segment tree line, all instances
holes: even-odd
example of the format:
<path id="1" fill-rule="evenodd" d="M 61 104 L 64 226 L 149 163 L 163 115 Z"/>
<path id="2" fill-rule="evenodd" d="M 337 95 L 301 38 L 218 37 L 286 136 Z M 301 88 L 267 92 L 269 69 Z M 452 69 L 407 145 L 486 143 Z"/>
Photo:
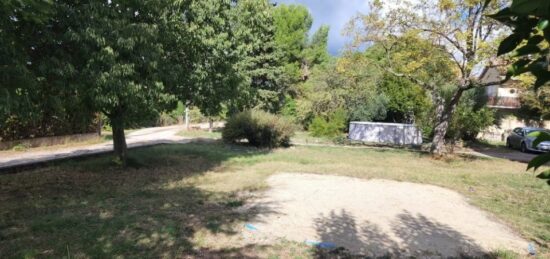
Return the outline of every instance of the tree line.
<path id="1" fill-rule="evenodd" d="M 6 0 L 0 4 L 2 18 L 0 26 L 1 94 L 0 118 L 3 139 L 83 131 L 90 126 L 98 113 L 104 114 L 112 128 L 115 153 L 124 162 L 126 158 L 124 128 L 141 122 L 165 110 L 173 110 L 178 101 L 197 107 L 206 115 L 218 114 L 222 109 L 237 110 L 258 106 L 275 107 L 284 88 L 281 75 L 285 70 L 275 41 L 274 6 L 268 1 L 245 0 L 231 1 L 208 0 L 204 1 L 180 0 L 141 1 L 123 0 L 99 1 L 50 1 L 34 0 L 24 1 Z"/>
<path id="2" fill-rule="evenodd" d="M 310 35 L 313 19 L 306 6 L 275 4 L 267 0 L 241 0 L 79 1 L 7 0 L 0 3 L 0 87 L 0 138 L 7 139 L 89 131 L 100 113 L 112 127 L 115 150 L 122 162 L 126 159 L 125 129 L 151 120 L 163 112 L 175 110 L 178 103 L 199 108 L 203 115 L 213 117 L 254 108 L 284 115 L 315 134 L 340 135 L 350 120 L 386 121 L 417 124 L 432 141 L 432 153 L 442 154 L 445 141 L 472 137 L 495 120 L 494 112 L 484 108 L 483 91 L 485 86 L 501 82 L 481 82 L 476 75 L 476 66 L 490 64 L 506 31 L 506 25 L 487 16 L 505 7 L 506 1 L 486 1 L 442 0 L 434 7 L 429 0 L 388 6 L 386 2 L 373 1 L 369 14 L 360 14 L 350 20 L 346 32 L 353 40 L 352 45 L 341 51 L 340 56 L 332 57 L 327 50 L 329 27 L 325 25 Z M 540 117 L 548 112 L 540 93 L 523 98 L 530 108 L 525 112 Z"/>

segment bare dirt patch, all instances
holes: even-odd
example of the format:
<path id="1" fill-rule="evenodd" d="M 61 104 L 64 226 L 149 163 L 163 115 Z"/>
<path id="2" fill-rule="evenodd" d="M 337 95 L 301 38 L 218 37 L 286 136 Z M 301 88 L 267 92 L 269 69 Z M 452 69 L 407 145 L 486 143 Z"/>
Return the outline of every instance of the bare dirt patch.
<path id="1" fill-rule="evenodd" d="M 470 205 L 463 196 L 453 191 L 436 186 L 386 180 L 364 180 L 348 177 L 307 174 L 285 174 L 272 175 L 268 180 L 270 189 L 249 208 L 254 209 L 254 204 L 269 205 L 268 213 L 262 214 L 242 231 L 246 242 L 258 244 L 269 244 L 282 239 L 299 242 L 320 243 L 328 246 L 343 247 L 355 254 L 376 257 L 390 254 L 402 256 L 435 256 L 452 257 L 464 255 L 477 256 L 497 250 L 511 250 L 521 255 L 526 253 L 528 242 L 523 239 L 493 217 L 477 208 Z"/>

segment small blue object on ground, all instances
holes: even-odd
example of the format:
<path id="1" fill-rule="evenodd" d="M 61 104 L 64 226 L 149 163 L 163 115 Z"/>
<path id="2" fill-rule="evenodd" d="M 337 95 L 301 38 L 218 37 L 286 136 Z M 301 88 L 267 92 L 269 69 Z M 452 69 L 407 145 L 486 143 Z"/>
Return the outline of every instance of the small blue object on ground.
<path id="1" fill-rule="evenodd" d="M 528 246 L 528 250 L 529 254 L 534 256 L 535 254 L 536 256 L 536 251 L 535 247 L 533 243 L 529 243 Z"/>
<path id="2" fill-rule="evenodd" d="M 325 249 L 332 249 L 336 248 L 336 244 L 329 242 L 320 242 L 322 243 L 318 244 L 318 247 Z"/>
<path id="3" fill-rule="evenodd" d="M 307 240 L 304 242 L 308 245 L 313 246 L 318 246 L 321 242 L 309 240 Z"/>
<path id="4" fill-rule="evenodd" d="M 253 225 L 248 223 L 246 225 L 245 223 L 245 228 L 251 231 L 256 231 L 260 230 Z"/>
<path id="5" fill-rule="evenodd" d="M 307 240 L 304 242 L 308 245 L 314 246 L 325 249 L 333 249 L 337 247 L 336 244 L 335 244 L 331 242 L 323 242 L 308 240 Z"/>

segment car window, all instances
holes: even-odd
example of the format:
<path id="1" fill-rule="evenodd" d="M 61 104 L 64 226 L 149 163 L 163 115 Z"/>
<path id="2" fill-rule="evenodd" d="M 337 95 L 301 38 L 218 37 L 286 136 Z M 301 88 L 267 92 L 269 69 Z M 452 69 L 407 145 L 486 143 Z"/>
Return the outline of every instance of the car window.
<path id="1" fill-rule="evenodd" d="M 526 130 L 526 132 L 527 136 L 532 137 L 538 137 L 542 131 L 543 132 L 548 133 L 548 131 L 538 130 Z"/>
<path id="2" fill-rule="evenodd" d="M 522 128 L 516 128 L 512 131 L 515 131 L 513 132 L 519 135 L 522 135 L 521 132 L 522 134 L 521 129 Z"/>

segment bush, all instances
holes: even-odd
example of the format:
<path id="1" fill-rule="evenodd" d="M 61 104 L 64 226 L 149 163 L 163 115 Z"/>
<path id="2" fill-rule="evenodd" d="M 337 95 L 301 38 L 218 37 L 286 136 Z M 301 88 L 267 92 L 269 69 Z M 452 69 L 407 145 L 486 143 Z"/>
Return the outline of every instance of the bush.
<path id="1" fill-rule="evenodd" d="M 316 116 L 313 120 L 309 127 L 310 135 L 317 137 L 336 137 L 342 133 L 346 126 L 346 115 L 343 109 L 339 109 L 332 113 L 327 120 L 320 116 Z"/>
<path id="2" fill-rule="evenodd" d="M 245 139 L 247 140 L 249 144 L 258 147 L 270 147 L 289 146 L 290 142 L 290 138 L 294 133 L 294 126 L 289 121 L 282 117 L 258 110 L 247 111 L 241 112 L 229 118 L 222 132 L 222 137 L 225 142 L 234 143 L 238 143 Z"/>

